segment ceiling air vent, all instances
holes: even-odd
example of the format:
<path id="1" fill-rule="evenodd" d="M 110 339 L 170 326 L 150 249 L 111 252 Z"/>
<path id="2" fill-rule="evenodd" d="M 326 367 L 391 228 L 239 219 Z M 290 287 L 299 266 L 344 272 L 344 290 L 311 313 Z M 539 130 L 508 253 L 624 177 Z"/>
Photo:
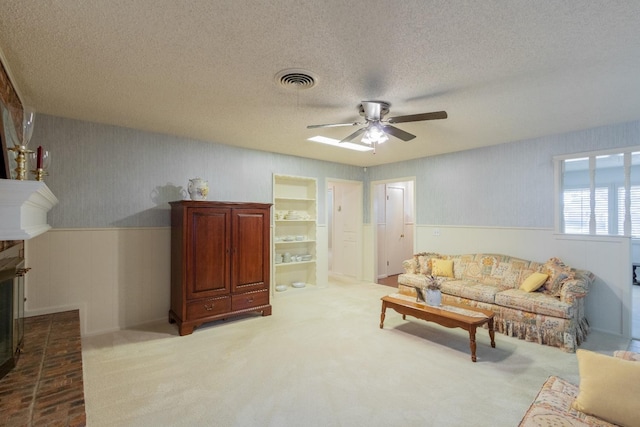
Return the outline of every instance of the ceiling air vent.
<path id="1" fill-rule="evenodd" d="M 298 69 L 287 69 L 279 72 L 276 76 L 276 81 L 282 86 L 286 88 L 301 89 L 308 89 L 315 86 L 317 79 L 309 71 Z"/>

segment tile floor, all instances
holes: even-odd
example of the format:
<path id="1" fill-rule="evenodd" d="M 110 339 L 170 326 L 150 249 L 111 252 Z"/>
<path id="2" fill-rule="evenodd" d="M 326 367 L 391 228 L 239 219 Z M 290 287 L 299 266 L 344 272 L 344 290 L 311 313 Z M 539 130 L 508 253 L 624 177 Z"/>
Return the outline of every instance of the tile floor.
<path id="1" fill-rule="evenodd" d="M 25 318 L 24 348 L 15 368 L 0 380 L 0 426 L 86 426 L 81 339 L 80 332 L 79 314 L 76 310 L 46 315 Z"/>

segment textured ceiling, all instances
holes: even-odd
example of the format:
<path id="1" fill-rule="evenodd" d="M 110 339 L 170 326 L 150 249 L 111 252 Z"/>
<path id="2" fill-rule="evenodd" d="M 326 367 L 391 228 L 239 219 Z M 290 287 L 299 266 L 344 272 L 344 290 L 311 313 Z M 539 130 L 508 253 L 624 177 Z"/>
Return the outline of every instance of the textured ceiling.
<path id="1" fill-rule="evenodd" d="M 363 166 L 367 166 L 640 119 L 640 1 L 517 1 L 441 1 L 315 0 L 231 1 L 192 0 L 78 1 L 0 0 L 0 50 L 24 103 L 42 113 L 121 126 L 244 147 Z M 305 129 L 308 124 L 358 121 L 357 104 L 372 99 L 391 102 L 391 116 L 447 110 L 449 119 L 396 125 L 418 137 L 407 144 L 393 138 L 374 155 L 316 144 L 306 138 L 321 135 L 342 139 L 355 128 Z M 319 80 L 312 89 L 298 90 L 277 85 L 275 75 L 286 67 L 310 70 Z"/>

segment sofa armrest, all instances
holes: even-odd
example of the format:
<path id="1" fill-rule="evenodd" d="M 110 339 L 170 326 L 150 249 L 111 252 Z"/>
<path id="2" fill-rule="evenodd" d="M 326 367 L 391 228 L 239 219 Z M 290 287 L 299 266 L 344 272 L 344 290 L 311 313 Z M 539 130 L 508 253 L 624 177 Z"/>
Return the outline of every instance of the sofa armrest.
<path id="1" fill-rule="evenodd" d="M 613 356 L 619 358 L 626 360 L 633 361 L 640 361 L 640 353 L 630 351 L 626 351 L 620 350 L 614 352 Z"/>
<path id="2" fill-rule="evenodd" d="M 412 258 L 407 260 L 402 261 L 402 267 L 404 268 L 405 274 L 413 274 L 417 273 L 418 269 L 418 263 L 415 257 Z"/>
<path id="3" fill-rule="evenodd" d="M 572 304 L 577 298 L 584 298 L 588 294 L 589 286 L 590 282 L 581 278 L 575 278 L 566 281 L 563 283 L 560 292 L 560 300 Z"/>

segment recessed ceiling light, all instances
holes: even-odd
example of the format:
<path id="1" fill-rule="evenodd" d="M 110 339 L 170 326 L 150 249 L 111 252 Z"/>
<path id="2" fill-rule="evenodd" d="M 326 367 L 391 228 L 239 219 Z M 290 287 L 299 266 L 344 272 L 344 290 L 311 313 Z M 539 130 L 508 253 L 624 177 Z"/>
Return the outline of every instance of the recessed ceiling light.
<path id="1" fill-rule="evenodd" d="M 373 147 L 356 144 L 348 142 L 340 143 L 340 140 L 335 139 L 322 136 L 315 136 L 307 139 L 310 141 L 321 143 L 348 149 L 359 151 L 372 151 Z"/>

